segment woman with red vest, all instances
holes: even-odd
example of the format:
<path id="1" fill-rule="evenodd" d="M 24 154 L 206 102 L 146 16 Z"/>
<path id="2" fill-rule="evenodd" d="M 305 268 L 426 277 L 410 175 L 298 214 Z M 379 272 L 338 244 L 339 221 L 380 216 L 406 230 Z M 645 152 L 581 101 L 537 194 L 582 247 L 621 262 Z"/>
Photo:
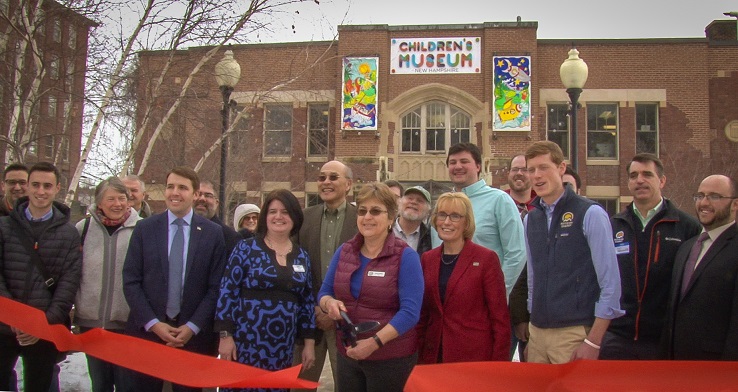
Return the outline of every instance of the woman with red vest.
<path id="1" fill-rule="evenodd" d="M 347 347 L 342 343 L 341 334 L 337 334 L 338 357 L 336 390 L 340 392 L 401 392 L 417 360 L 417 339 L 414 327 L 419 318 L 423 294 L 423 278 L 418 253 L 392 234 L 392 226 L 397 213 L 396 197 L 384 183 L 364 185 L 356 198 L 358 234 L 339 248 L 333 257 L 318 296 L 320 309 L 335 320 L 341 320 L 340 311 L 345 311 L 354 324 L 375 321 L 380 323 L 379 329 L 358 335 L 355 347 Z"/>
<path id="2" fill-rule="evenodd" d="M 510 318 L 507 304 L 505 283 L 498 256 L 495 252 L 471 242 L 475 229 L 475 221 L 470 200 L 463 192 L 441 194 L 431 217 L 431 223 L 442 241 L 442 245 L 423 254 L 422 263 L 425 285 L 425 290 L 420 320 L 416 328 L 419 342 L 419 363 L 463 362 L 476 361 L 508 361 L 511 341 Z"/>

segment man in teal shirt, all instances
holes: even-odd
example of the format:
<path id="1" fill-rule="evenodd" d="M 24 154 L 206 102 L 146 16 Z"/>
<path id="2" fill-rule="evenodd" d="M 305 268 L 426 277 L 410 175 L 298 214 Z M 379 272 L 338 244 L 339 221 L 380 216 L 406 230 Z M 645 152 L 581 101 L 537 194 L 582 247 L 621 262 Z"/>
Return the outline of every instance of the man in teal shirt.
<path id="1" fill-rule="evenodd" d="M 472 241 L 496 252 L 500 260 L 505 279 L 506 289 L 508 297 L 520 274 L 526 262 L 525 243 L 522 223 L 515 203 L 509 195 L 499 189 L 488 186 L 484 180 L 478 179 L 481 171 L 481 152 L 476 145 L 469 143 L 459 143 L 450 147 L 446 163 L 449 171 L 450 180 L 454 183 L 455 191 L 463 192 L 471 199 L 476 228 Z M 432 236 L 434 248 L 442 244 L 437 234 L 433 229 Z"/>

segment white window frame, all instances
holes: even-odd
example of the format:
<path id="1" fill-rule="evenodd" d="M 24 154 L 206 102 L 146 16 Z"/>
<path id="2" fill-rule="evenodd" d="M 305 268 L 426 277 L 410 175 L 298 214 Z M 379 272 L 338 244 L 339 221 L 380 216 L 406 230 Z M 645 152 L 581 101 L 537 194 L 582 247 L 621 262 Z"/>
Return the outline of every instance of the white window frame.
<path id="1" fill-rule="evenodd" d="M 546 109 L 546 122 L 547 126 L 546 136 L 547 140 L 552 141 L 559 145 L 564 153 L 565 160 L 570 160 L 571 142 L 571 137 L 570 104 L 568 103 L 547 102 Z M 565 134 L 566 146 L 562 146 L 558 141 L 550 137 L 552 133 L 555 134 Z M 556 115 L 555 125 L 552 120 L 553 113 L 561 114 L 557 111 L 563 108 L 566 112 L 561 116 Z"/>
<path id="2" fill-rule="evenodd" d="M 618 103 L 608 102 L 598 102 L 596 103 L 587 103 L 586 111 L 587 137 L 586 149 L 587 155 L 587 160 L 614 161 L 618 161 L 619 157 L 619 108 Z M 596 152 L 600 150 L 599 145 L 594 146 L 594 150 L 590 148 L 590 142 L 595 142 L 593 136 L 599 134 L 614 133 L 614 139 L 612 156 L 604 155 L 595 155 L 591 154 L 592 150 Z M 590 115 L 594 114 L 596 119 L 597 124 L 594 129 L 590 129 Z M 600 122 L 608 123 L 610 118 L 614 118 L 615 124 L 601 124 L 602 128 L 598 129 Z M 604 110 L 606 108 L 615 110 Z"/>
<path id="3" fill-rule="evenodd" d="M 400 118 L 401 125 L 399 142 L 401 154 L 446 154 L 448 150 L 453 144 L 454 133 L 458 134 L 458 141 L 464 141 L 473 142 L 472 121 L 471 115 L 457 106 L 441 101 L 428 101 L 404 113 Z M 435 132 L 443 131 L 443 141 L 444 145 L 442 149 L 429 149 L 428 135 L 435 130 Z M 411 145 L 409 150 L 405 147 L 405 136 L 409 131 L 419 137 L 419 144 L 417 149 L 413 149 Z M 443 107 L 443 113 L 436 112 L 435 116 L 443 116 L 443 121 L 432 123 L 433 110 L 439 107 Z M 414 119 L 407 116 L 415 116 Z M 462 136 L 465 131 L 466 137 Z"/>
<path id="4" fill-rule="evenodd" d="M 292 128 L 294 121 L 293 107 L 291 103 L 276 103 L 272 104 L 264 104 L 264 125 L 263 148 L 264 157 L 290 157 L 292 153 Z M 289 142 L 286 147 L 286 151 L 279 153 L 270 153 L 268 149 L 269 147 L 268 138 L 272 133 L 282 134 L 287 133 Z M 289 116 L 289 123 L 279 127 L 268 128 L 273 125 L 269 119 L 269 112 L 273 108 L 281 108 L 280 110 L 285 109 Z"/>
<path id="5" fill-rule="evenodd" d="M 636 102 L 634 106 L 636 114 L 635 117 L 635 140 L 636 154 L 641 153 L 651 153 L 659 157 L 659 120 L 660 116 L 658 103 L 648 102 Z M 653 118 L 654 129 L 650 129 L 650 124 L 639 124 L 639 108 L 654 108 Z M 639 150 L 639 136 L 645 135 L 648 134 L 653 134 L 654 142 L 654 151 L 647 151 Z M 644 121 L 648 123 L 652 121 Z"/>

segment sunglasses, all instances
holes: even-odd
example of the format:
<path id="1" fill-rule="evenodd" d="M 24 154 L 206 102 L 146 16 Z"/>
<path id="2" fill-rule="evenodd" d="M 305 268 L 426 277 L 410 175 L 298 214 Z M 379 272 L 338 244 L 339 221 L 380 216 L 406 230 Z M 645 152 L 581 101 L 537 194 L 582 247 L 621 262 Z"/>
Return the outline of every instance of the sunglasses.
<path id="1" fill-rule="evenodd" d="M 374 208 L 368 209 L 364 207 L 359 207 L 357 210 L 357 215 L 362 217 L 366 215 L 368 213 L 367 212 L 373 216 L 378 216 L 383 213 L 387 213 L 389 211 L 376 208 Z"/>
<path id="2" fill-rule="evenodd" d="M 337 174 L 333 174 L 327 175 L 322 174 L 318 176 L 318 180 L 319 182 L 323 182 L 327 179 L 329 179 L 331 181 L 335 181 L 340 178 L 341 178 L 341 176 Z"/>

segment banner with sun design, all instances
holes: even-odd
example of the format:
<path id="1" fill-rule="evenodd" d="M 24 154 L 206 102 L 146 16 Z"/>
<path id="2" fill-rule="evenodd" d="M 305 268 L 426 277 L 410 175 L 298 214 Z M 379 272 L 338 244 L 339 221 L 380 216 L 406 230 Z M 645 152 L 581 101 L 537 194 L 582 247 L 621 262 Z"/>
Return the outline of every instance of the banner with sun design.
<path id="1" fill-rule="evenodd" d="M 494 68 L 494 80 L 493 84 L 494 98 L 493 116 L 494 120 L 493 127 L 494 131 L 531 131 L 531 125 L 531 56 L 493 56 Z"/>
<path id="2" fill-rule="evenodd" d="M 378 57 L 344 57 L 343 61 L 342 106 L 342 130 L 368 130 L 377 131 L 377 83 Z"/>

